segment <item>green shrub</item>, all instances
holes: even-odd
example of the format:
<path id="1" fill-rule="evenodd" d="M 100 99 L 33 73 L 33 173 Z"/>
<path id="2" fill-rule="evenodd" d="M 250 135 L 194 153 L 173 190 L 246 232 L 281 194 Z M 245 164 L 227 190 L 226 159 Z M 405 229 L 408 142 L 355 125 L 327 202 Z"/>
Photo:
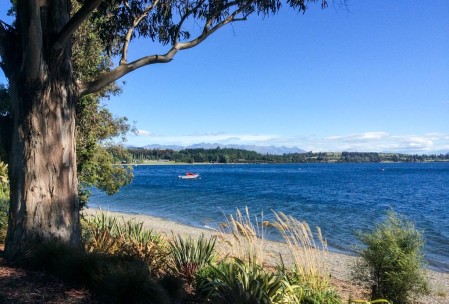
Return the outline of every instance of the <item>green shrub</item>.
<path id="1" fill-rule="evenodd" d="M 245 304 L 262 303 L 301 303 L 302 293 L 301 286 L 290 284 L 288 278 L 283 270 L 278 268 L 276 272 L 265 271 L 253 258 L 248 261 L 243 261 L 237 258 L 233 258 L 230 262 L 223 262 L 216 266 L 207 267 L 198 273 L 197 280 L 198 292 L 203 295 L 214 303 Z"/>
<path id="2" fill-rule="evenodd" d="M 423 236 L 415 227 L 413 223 L 401 216 L 399 216 L 393 212 L 390 212 L 386 220 L 375 227 L 374 231 L 367 233 L 359 233 L 357 236 L 366 247 L 358 251 L 362 259 L 353 268 L 354 278 L 365 283 L 371 288 L 372 294 L 372 298 L 384 298 L 395 304 L 399 304 L 410 303 L 411 299 L 416 295 L 428 292 L 428 288 L 424 268 L 425 264 L 423 252 L 424 244 Z"/>
<path id="3" fill-rule="evenodd" d="M 331 286 L 328 279 L 317 275 L 312 277 L 310 273 L 305 274 L 302 270 L 298 271 L 295 269 L 290 273 L 288 274 L 289 284 L 301 286 L 302 294 L 301 303 L 306 304 L 338 304 L 342 303 L 341 297 L 338 294 Z"/>
<path id="4" fill-rule="evenodd" d="M 8 169 L 8 165 L 2 161 L 0 161 L 0 197 L 7 197 L 9 194 L 9 188 Z"/>
<path id="5" fill-rule="evenodd" d="M 202 234 L 197 240 L 193 239 L 190 237 L 185 240 L 180 237 L 181 236 L 175 237 L 173 235 L 173 240 L 169 242 L 171 250 L 171 262 L 169 266 L 172 272 L 185 280 L 190 286 L 194 282 L 196 273 L 203 267 L 211 263 L 215 257 L 214 250 L 216 241 L 215 237 L 206 240 Z"/>
<path id="6" fill-rule="evenodd" d="M 0 244 L 3 244 L 6 237 L 8 222 L 8 221 L 9 199 L 4 197 L 0 197 Z"/>
<path id="7" fill-rule="evenodd" d="M 108 303 L 131 303 L 135 304 L 142 303 L 162 303 L 160 304 L 170 303 L 169 297 L 165 290 L 155 281 L 151 277 L 149 270 L 144 262 L 131 257 L 117 256 L 107 256 L 101 263 L 100 271 L 95 274 L 94 290 L 104 295 Z"/>
<path id="8" fill-rule="evenodd" d="M 0 244 L 3 244 L 6 237 L 7 228 L 8 222 L 9 198 L 9 185 L 7 165 L 4 162 L 0 161 Z"/>
<path id="9" fill-rule="evenodd" d="M 116 256 L 97 253 L 86 253 L 82 250 L 71 248 L 57 242 L 47 242 L 35 247 L 27 252 L 25 256 L 20 262 L 22 267 L 48 272 L 55 275 L 64 281 L 76 286 L 85 287 L 93 291 L 103 298 L 105 303 L 130 303 L 167 304 L 170 302 L 167 293 L 157 282 L 152 279 L 148 268 L 144 262 L 135 258 L 128 256 Z"/>

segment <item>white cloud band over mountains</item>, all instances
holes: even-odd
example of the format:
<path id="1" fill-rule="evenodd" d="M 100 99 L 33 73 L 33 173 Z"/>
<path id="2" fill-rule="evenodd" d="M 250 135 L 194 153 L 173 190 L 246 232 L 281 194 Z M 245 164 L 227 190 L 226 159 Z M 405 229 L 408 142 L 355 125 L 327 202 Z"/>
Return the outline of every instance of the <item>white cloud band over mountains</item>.
<path id="1" fill-rule="evenodd" d="M 227 145 L 231 144 L 242 145 L 276 146 L 295 147 L 308 151 L 321 152 L 359 151 L 360 152 L 390 152 L 414 154 L 449 153 L 449 134 L 439 133 L 429 133 L 421 135 L 395 135 L 385 132 L 369 132 L 354 134 L 323 137 L 309 136 L 301 136 L 288 138 L 276 135 L 246 134 L 210 133 L 172 136 L 156 134 L 145 130 L 139 130 L 136 136 L 129 136 L 129 144 L 137 146 L 142 146 L 150 144 L 187 146 L 199 143 L 206 143 Z"/>

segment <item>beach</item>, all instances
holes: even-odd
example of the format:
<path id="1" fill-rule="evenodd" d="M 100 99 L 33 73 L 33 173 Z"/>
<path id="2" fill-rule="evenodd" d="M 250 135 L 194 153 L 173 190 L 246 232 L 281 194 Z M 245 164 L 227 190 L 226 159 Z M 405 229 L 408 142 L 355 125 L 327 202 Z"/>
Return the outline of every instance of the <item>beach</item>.
<path id="1" fill-rule="evenodd" d="M 366 291 L 356 284 L 351 281 L 351 267 L 356 261 L 357 257 L 333 252 L 327 252 L 324 256 L 324 263 L 332 279 L 333 284 L 343 298 L 347 300 L 350 294 L 355 298 L 366 298 Z M 193 227 L 156 217 L 146 215 L 112 212 L 106 211 L 111 216 L 122 218 L 126 221 L 132 219 L 138 222 L 142 222 L 146 228 L 156 231 L 169 237 L 179 235 L 183 237 L 198 237 L 202 234 L 207 237 L 211 237 L 220 233 L 217 231 Z M 449 273 L 445 273 L 427 270 L 427 274 L 431 290 L 431 294 L 417 299 L 416 303 L 423 304 L 449 304 Z M 291 262 L 288 257 L 290 251 L 287 244 L 279 242 L 275 242 L 264 240 L 264 252 L 267 258 L 266 261 L 269 267 L 271 260 L 272 266 L 276 263 L 280 254 L 287 259 L 285 260 L 287 267 Z M 85 217 L 91 216 L 98 212 L 98 209 L 86 209 L 82 212 Z"/>

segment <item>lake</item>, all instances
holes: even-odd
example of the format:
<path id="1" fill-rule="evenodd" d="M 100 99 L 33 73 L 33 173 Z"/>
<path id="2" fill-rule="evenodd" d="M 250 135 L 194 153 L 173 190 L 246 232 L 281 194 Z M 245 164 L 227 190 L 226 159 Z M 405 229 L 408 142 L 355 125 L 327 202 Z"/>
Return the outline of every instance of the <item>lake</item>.
<path id="1" fill-rule="evenodd" d="M 287 214 L 308 222 L 311 227 L 320 226 L 331 250 L 351 254 L 358 242 L 354 235 L 355 231 L 372 229 L 376 223 L 384 219 L 388 210 L 393 210 L 406 216 L 413 221 L 418 229 L 424 232 L 426 243 L 426 255 L 430 268 L 440 271 L 449 272 L 449 163 L 342 163 L 340 164 L 301 164 L 189 165 L 135 166 L 134 170 L 135 178 L 131 184 L 121 189 L 117 195 L 109 196 L 98 191 L 93 191 L 89 206 L 114 211 L 152 215 L 193 226 L 214 228 L 224 221 L 226 215 L 235 214 L 236 208 L 243 210 L 248 207 L 252 215 L 259 215 L 263 211 L 265 221 L 273 218 L 273 211 L 281 211 Z M 182 180 L 177 177 L 188 171 L 200 174 L 200 178 L 193 180 Z"/>

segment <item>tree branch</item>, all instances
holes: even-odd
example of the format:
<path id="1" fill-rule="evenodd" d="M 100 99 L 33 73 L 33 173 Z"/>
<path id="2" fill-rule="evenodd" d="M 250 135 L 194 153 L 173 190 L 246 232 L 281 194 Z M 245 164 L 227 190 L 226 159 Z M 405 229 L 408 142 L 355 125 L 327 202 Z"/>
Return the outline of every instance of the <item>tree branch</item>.
<path id="1" fill-rule="evenodd" d="M 150 11 L 158 4 L 159 0 L 155 0 L 153 3 L 144 10 L 141 16 L 135 18 L 132 27 L 129 29 L 125 38 L 124 44 L 122 50 L 122 56 L 120 62 L 121 65 L 127 63 L 127 55 L 129 44 L 131 40 L 132 35 L 134 31 L 137 26 L 143 19 L 147 17 Z"/>
<path id="2" fill-rule="evenodd" d="M 254 2 L 254 0 L 248 1 L 246 5 L 240 8 L 235 11 L 222 21 L 216 24 L 216 25 L 209 29 L 214 19 L 218 16 L 216 15 L 210 18 L 206 23 L 203 30 L 202 34 L 196 38 L 190 41 L 178 44 L 177 47 L 179 50 L 183 50 L 191 48 L 196 46 L 202 42 L 212 34 L 225 25 L 235 21 L 241 21 L 243 18 L 236 18 L 237 15 L 241 13 L 245 10 L 249 8 Z M 243 19 L 247 18 L 245 16 Z"/>
<path id="3" fill-rule="evenodd" d="M 127 74 L 135 70 L 148 65 L 159 63 L 166 63 L 171 61 L 178 51 L 188 49 L 196 46 L 202 42 L 212 34 L 225 25 L 235 21 L 240 21 L 246 18 L 246 15 L 241 18 L 235 18 L 240 14 L 251 6 L 255 0 L 250 0 L 242 7 L 237 9 L 226 18 L 211 28 L 210 27 L 217 16 L 216 14 L 206 21 L 205 25 L 201 34 L 196 38 L 187 42 L 180 43 L 176 40 L 169 51 L 163 55 L 154 55 L 143 57 L 128 64 L 124 63 L 113 70 L 103 75 L 95 81 L 79 84 L 80 96 L 87 95 L 98 91 Z M 178 35 L 182 24 L 187 17 L 181 19 L 176 35 Z M 191 11 L 185 14 L 190 15 Z"/>
<path id="4" fill-rule="evenodd" d="M 170 62 L 175 55 L 179 50 L 174 45 L 166 54 L 162 55 L 154 55 L 143 57 L 139 59 L 128 64 L 124 64 L 119 66 L 113 70 L 103 75 L 96 80 L 88 83 L 79 84 L 80 96 L 87 95 L 96 92 L 100 90 L 109 84 L 117 80 L 127 74 L 135 70 L 148 65 L 159 63 L 165 63 Z"/>
<path id="5" fill-rule="evenodd" d="M 194 8 L 186 12 L 182 17 L 177 27 L 175 35 L 174 43 L 177 43 L 179 38 L 180 33 L 182 26 L 187 19 L 187 18 L 204 4 L 205 0 L 201 0 Z"/>
<path id="6" fill-rule="evenodd" d="M 8 32 L 5 28 L 10 26 L 1 20 L 0 21 L 0 57 L 4 60 L 6 56 L 7 41 L 8 36 Z"/>
<path id="7" fill-rule="evenodd" d="M 56 38 L 52 46 L 53 50 L 57 50 L 61 49 L 65 45 L 72 35 L 78 28 L 89 16 L 98 6 L 103 0 L 88 0 L 69 21 L 64 27 Z"/>
<path id="8" fill-rule="evenodd" d="M 18 36 L 16 31 L 14 27 L 0 20 L 0 67 L 8 78 L 12 75 L 13 67 L 18 65 L 17 59 L 19 55 L 18 46 Z"/>

